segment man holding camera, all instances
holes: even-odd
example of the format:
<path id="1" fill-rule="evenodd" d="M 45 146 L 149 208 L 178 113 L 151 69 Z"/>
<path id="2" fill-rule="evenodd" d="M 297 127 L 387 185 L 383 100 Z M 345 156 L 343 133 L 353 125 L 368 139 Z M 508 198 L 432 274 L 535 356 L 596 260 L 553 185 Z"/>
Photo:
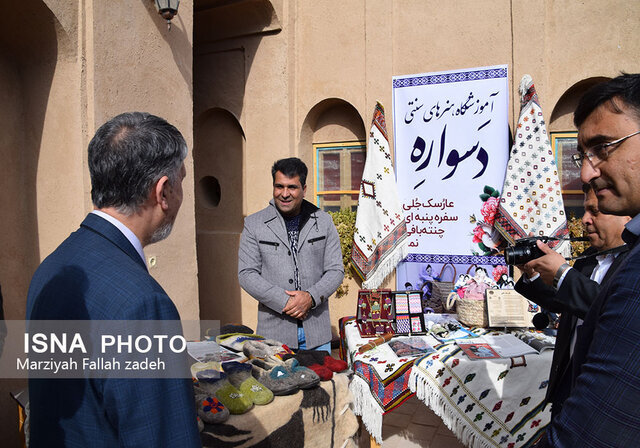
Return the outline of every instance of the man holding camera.
<path id="1" fill-rule="evenodd" d="M 518 267 L 524 272 L 515 286 L 516 291 L 551 312 L 561 313 L 546 398 L 552 405 L 552 416 L 557 415 L 571 390 L 571 358 L 575 342 L 577 326 L 581 325 L 588 310 L 600 291 L 600 284 L 605 282 L 611 276 L 626 254 L 627 249 L 621 237 L 624 226 L 631 218 L 604 214 L 599 211 L 596 195 L 589 184 L 583 185 L 585 211 L 582 222 L 591 245 L 575 263 L 573 268 L 568 267 L 563 256 L 545 246 L 541 246 L 544 255 Z M 612 250 L 613 253 L 598 254 Z M 556 273 L 560 274 L 557 279 L 553 278 Z"/>
<path id="2" fill-rule="evenodd" d="M 538 446 L 571 447 L 583 446 L 622 447 L 637 446 L 640 434 L 640 336 L 640 237 L 640 74 L 623 75 L 592 87 L 580 101 L 574 115 L 574 122 L 578 128 L 578 152 L 573 158 L 581 167 L 581 181 L 591 184 L 598 200 L 598 208 L 605 213 L 634 216 L 626 225 L 622 237 L 629 247 L 629 253 L 607 283 L 603 285 L 578 331 L 572 359 L 572 390 L 558 414 L 554 416 Z"/>

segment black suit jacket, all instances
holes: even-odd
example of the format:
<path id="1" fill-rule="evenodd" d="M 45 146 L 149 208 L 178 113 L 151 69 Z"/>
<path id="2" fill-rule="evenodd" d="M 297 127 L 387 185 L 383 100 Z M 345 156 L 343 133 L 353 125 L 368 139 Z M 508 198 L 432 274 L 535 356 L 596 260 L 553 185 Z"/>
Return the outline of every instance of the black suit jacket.
<path id="1" fill-rule="evenodd" d="M 560 410 L 564 401 L 569 395 L 572 383 L 572 376 L 570 348 L 578 317 L 584 319 L 590 307 L 600 292 L 601 285 L 589 278 L 598 263 L 594 255 L 593 256 L 583 259 L 577 260 L 572 269 L 568 271 L 557 292 L 538 278 L 530 283 L 525 283 L 521 277 L 514 288 L 521 294 L 551 312 L 561 313 L 546 397 L 546 401 L 552 403 L 552 415 L 556 415 Z M 602 285 L 608 280 L 625 257 L 627 252 L 619 253 L 603 278 Z M 592 255 L 598 252 L 590 246 L 582 255 Z"/>

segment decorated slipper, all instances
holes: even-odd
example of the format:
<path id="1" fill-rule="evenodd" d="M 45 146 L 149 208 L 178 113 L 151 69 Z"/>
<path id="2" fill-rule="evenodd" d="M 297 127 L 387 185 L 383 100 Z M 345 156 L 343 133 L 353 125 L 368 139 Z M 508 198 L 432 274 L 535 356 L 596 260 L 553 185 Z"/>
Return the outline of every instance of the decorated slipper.
<path id="1" fill-rule="evenodd" d="M 287 360 L 284 364 L 287 369 L 292 375 L 296 385 L 301 389 L 309 389 L 317 386 L 320 381 L 320 377 L 313 370 L 299 365 L 299 363 L 296 359 L 292 358 Z"/>
<path id="2" fill-rule="evenodd" d="M 204 423 L 213 424 L 221 423 L 227 420 L 230 414 L 229 410 L 215 397 L 208 395 L 198 395 L 196 398 L 196 405 L 198 416 Z"/>
<path id="3" fill-rule="evenodd" d="M 220 335 L 216 337 L 216 341 L 219 345 L 237 352 L 241 352 L 245 343 L 249 341 L 259 341 L 264 340 L 264 337 L 255 334 L 237 333 L 227 333 L 229 334 Z"/>
<path id="4" fill-rule="evenodd" d="M 293 376 L 285 367 L 283 363 L 271 364 L 259 359 L 253 359 L 249 362 L 252 366 L 252 374 L 259 382 L 272 391 L 274 395 L 279 396 L 292 394 L 298 391 L 299 389 Z"/>
<path id="5" fill-rule="evenodd" d="M 220 362 L 216 361 L 211 361 L 207 362 L 196 362 L 191 365 L 191 373 L 193 378 L 199 378 L 218 379 L 223 370 Z"/>
<path id="6" fill-rule="evenodd" d="M 204 424 L 201 418 L 197 416 L 196 418 L 198 429 L 199 432 L 201 433 L 204 429 Z"/>
<path id="7" fill-rule="evenodd" d="M 236 362 L 229 362 L 222 365 L 231 384 L 238 389 L 256 405 L 265 405 L 273 401 L 274 393 L 255 379 L 252 375 L 252 365 Z"/>
<path id="8" fill-rule="evenodd" d="M 294 353 L 287 346 L 277 341 L 269 339 L 265 339 L 260 341 L 256 340 L 252 341 L 247 341 L 243 346 L 243 352 L 247 358 L 252 359 L 258 358 L 263 359 L 276 358 L 280 360 L 282 359 L 284 355 Z"/>
<path id="9" fill-rule="evenodd" d="M 202 378 L 198 377 L 199 383 L 199 387 L 212 394 L 228 409 L 231 414 L 242 414 L 253 408 L 253 401 L 235 387 L 229 382 L 226 373 L 221 373 L 219 379 Z"/>
<path id="10" fill-rule="evenodd" d="M 299 350 L 295 355 L 286 355 L 285 358 L 288 362 L 291 358 L 297 360 L 300 366 L 308 368 L 317 374 L 321 381 L 329 381 L 333 376 L 333 371 L 327 367 L 323 365 L 323 359 L 317 354 L 323 353 L 325 357 L 328 352 L 318 352 L 311 350 Z"/>
<path id="11" fill-rule="evenodd" d="M 339 359 L 334 358 L 328 355 L 327 354 L 324 358 L 322 365 L 326 367 L 332 371 L 337 373 L 346 370 L 348 366 L 347 362 Z"/>

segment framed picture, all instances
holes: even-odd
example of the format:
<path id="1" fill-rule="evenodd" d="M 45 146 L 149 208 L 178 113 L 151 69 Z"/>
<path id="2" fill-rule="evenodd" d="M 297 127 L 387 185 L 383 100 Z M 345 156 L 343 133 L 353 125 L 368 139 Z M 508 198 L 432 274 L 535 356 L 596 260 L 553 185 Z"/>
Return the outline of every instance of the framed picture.
<path id="1" fill-rule="evenodd" d="M 555 132 L 551 133 L 551 142 L 555 155 L 558 172 L 563 194 L 582 194 L 582 183 L 580 179 L 580 170 L 571 159 L 571 155 L 577 153 L 577 132 Z"/>

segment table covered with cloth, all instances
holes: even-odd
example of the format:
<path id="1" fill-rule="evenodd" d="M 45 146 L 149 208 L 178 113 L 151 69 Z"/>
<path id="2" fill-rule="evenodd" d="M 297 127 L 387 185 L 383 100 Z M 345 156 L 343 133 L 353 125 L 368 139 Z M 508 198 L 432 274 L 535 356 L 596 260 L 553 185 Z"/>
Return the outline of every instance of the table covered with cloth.
<path id="1" fill-rule="evenodd" d="M 372 340 L 372 338 L 361 338 L 354 317 L 340 318 L 341 357 L 348 362 L 354 372 L 350 387 L 354 400 L 354 412 L 361 417 L 364 424 L 370 434 L 375 438 L 378 443 L 382 443 L 382 419 L 384 414 L 394 409 L 414 394 L 409 388 L 409 377 L 413 363 L 416 357 L 409 357 L 399 358 L 386 343 L 362 354 L 358 353 L 358 348 Z"/>
<path id="2" fill-rule="evenodd" d="M 476 448 L 496 447 L 513 448 L 532 446 L 539 439 L 550 420 L 550 406 L 545 407 L 543 402 L 546 392 L 553 350 L 548 350 L 540 354 L 530 354 L 523 357 L 480 360 L 470 360 L 455 343 L 436 347 L 436 352 L 416 360 L 411 372 L 409 386 L 416 396 L 437 414 L 465 446 Z"/>
<path id="3" fill-rule="evenodd" d="M 470 360 L 454 342 L 441 344 L 431 336 L 425 336 L 437 352 L 418 358 L 398 358 L 387 343 L 361 354 L 356 351 L 372 339 L 360 337 L 354 317 L 340 319 L 341 354 L 355 372 L 349 388 L 354 396 L 354 412 L 361 417 L 366 428 L 378 443 L 382 443 L 382 419 L 384 414 L 393 410 L 414 394 L 436 413 L 467 447 L 497 447 L 512 448 L 533 446 L 550 420 L 550 407 L 543 404 L 553 352 L 549 350 L 542 353 L 512 359 Z M 471 331 L 479 335 L 501 333 L 474 327 Z"/>

